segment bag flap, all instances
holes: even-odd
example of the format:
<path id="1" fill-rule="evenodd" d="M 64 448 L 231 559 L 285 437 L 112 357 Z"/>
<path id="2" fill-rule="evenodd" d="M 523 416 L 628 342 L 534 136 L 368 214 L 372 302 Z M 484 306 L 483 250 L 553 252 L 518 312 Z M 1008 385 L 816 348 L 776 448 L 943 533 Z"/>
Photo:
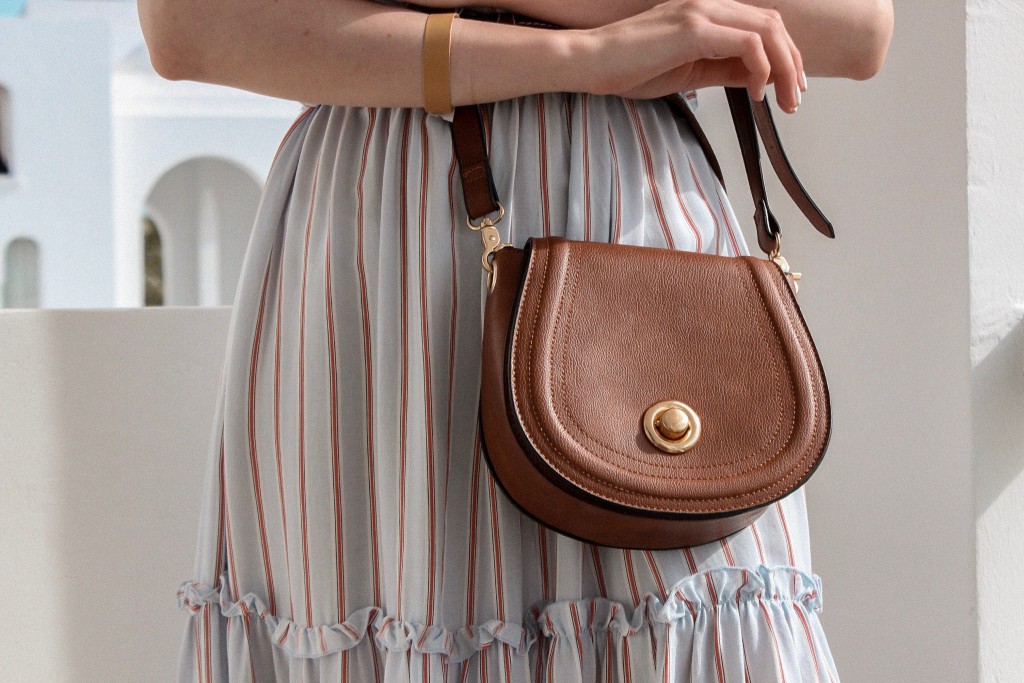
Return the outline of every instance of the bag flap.
<path id="1" fill-rule="evenodd" d="M 608 505 L 655 512 L 710 515 L 762 506 L 793 490 L 811 475 L 828 445 L 830 410 L 826 382 L 814 345 L 785 276 L 774 262 L 755 257 L 728 257 L 665 249 L 546 238 L 529 240 L 525 266 L 507 340 L 505 365 L 508 413 L 523 449 L 561 485 Z M 673 454 L 655 447 L 644 428 L 645 412 L 662 401 L 681 401 L 699 417 L 700 438 L 690 450 Z"/>

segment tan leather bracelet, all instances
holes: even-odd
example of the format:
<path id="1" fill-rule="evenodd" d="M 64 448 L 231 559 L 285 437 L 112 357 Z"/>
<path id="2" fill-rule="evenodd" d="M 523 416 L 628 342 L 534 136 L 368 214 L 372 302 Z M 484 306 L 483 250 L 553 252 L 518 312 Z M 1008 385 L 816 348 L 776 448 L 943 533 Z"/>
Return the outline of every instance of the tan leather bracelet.
<path id="1" fill-rule="evenodd" d="M 453 111 L 451 99 L 450 62 L 451 26 L 456 13 L 430 13 L 427 18 L 424 29 L 423 52 L 423 86 L 425 103 L 424 107 L 428 112 L 436 114 L 446 114 Z"/>

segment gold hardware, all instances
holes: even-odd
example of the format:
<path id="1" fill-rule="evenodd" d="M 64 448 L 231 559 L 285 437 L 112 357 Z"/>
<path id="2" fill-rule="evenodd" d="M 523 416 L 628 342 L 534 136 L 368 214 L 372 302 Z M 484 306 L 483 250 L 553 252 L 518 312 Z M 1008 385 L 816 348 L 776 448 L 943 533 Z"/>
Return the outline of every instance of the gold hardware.
<path id="1" fill-rule="evenodd" d="M 498 216 L 494 219 L 486 217 L 478 224 L 473 224 L 469 217 L 465 220 L 470 229 L 480 232 L 483 245 L 483 251 L 481 257 L 482 269 L 488 273 L 487 279 L 488 291 L 493 291 L 496 280 L 496 270 L 492 260 L 492 255 L 504 247 L 512 246 L 510 243 L 502 243 L 496 225 L 503 217 L 506 211 L 499 201 L 498 206 Z"/>
<path id="2" fill-rule="evenodd" d="M 657 403 L 648 408 L 644 415 L 644 430 L 651 443 L 661 450 L 670 453 L 682 453 L 694 447 L 700 439 L 701 433 L 700 420 L 695 410 L 685 403 L 670 400 Z"/>
<path id="3" fill-rule="evenodd" d="M 794 294 L 798 293 L 798 281 L 802 278 L 802 274 L 798 272 L 792 272 L 789 264 L 785 257 L 781 255 L 781 234 L 776 233 L 775 238 L 775 245 L 768 259 L 777 264 L 792 285 Z"/>

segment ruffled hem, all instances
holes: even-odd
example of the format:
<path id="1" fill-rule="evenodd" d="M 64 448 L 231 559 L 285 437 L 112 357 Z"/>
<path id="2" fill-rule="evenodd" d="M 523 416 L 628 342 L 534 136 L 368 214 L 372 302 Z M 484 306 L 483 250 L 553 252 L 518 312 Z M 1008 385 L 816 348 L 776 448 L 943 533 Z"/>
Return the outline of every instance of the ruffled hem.
<path id="1" fill-rule="evenodd" d="M 316 658 L 351 649 L 369 636 L 381 650 L 446 656 L 452 662 L 461 662 L 497 641 L 505 644 L 517 655 L 526 654 L 541 636 L 551 638 L 579 635 L 584 630 L 603 638 L 609 633 L 618 638 L 633 636 L 654 624 L 695 628 L 708 619 L 708 611 L 737 610 L 765 602 L 798 603 L 808 612 L 819 612 L 823 607 L 820 577 L 788 566 L 770 568 L 762 565 L 754 568 L 722 567 L 687 576 L 672 587 L 665 602 L 649 592 L 634 608 L 606 598 L 555 601 L 547 600 L 529 609 L 530 617 L 520 624 L 495 619 L 453 630 L 441 625 L 395 619 L 377 606 L 364 607 L 350 614 L 343 622 L 306 627 L 271 613 L 257 595 L 249 593 L 239 600 L 230 599 L 223 576 L 219 588 L 186 580 L 177 591 L 179 608 L 197 614 L 209 606 L 217 606 L 221 615 L 228 619 L 259 619 L 275 646 L 294 657 Z"/>

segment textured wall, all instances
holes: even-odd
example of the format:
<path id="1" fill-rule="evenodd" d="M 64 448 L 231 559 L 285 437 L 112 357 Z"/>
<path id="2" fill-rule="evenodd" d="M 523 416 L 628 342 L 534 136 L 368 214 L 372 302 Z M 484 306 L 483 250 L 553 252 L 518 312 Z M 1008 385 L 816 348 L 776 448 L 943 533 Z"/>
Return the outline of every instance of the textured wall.
<path id="1" fill-rule="evenodd" d="M 1020 606 L 1024 601 L 1024 586 L 1020 580 L 1024 556 L 1024 327 L 1020 324 L 1024 314 L 1024 134 L 1020 114 L 1024 101 L 1024 4 L 1014 0 L 968 0 L 967 5 L 967 40 L 969 177 L 973 384 L 976 467 L 980 680 L 989 683 L 1024 680 L 1024 621 L 1020 616 Z"/>
<path id="2" fill-rule="evenodd" d="M 785 233 L 784 251 L 795 270 L 804 272 L 799 298 L 828 375 L 834 413 L 833 436 L 825 459 L 807 487 L 814 569 L 823 579 L 824 610 L 821 616 L 843 683 L 963 683 L 976 679 L 975 540 L 971 429 L 970 307 L 968 255 L 965 16 L 963 3 L 931 0 L 895 0 L 896 29 L 886 64 L 879 75 L 867 82 L 812 78 L 798 113 L 791 117 L 775 109 L 786 148 L 801 178 L 837 229 L 835 242 L 815 234 L 772 177 L 769 189 Z M 730 195 L 751 238 L 750 205 L 727 110 L 715 91 L 701 91 L 699 113 L 713 131 L 716 147 L 728 161 Z"/>

